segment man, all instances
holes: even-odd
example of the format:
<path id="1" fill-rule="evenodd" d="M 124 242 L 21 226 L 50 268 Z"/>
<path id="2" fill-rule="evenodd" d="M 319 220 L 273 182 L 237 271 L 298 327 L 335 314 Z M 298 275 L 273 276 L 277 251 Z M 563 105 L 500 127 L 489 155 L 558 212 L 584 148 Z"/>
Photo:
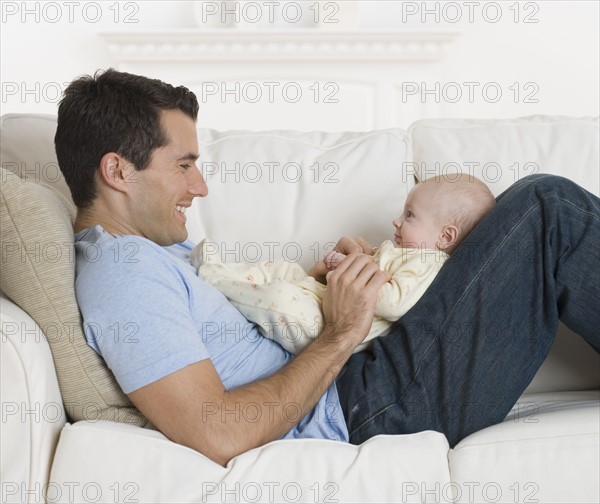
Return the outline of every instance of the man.
<path id="1" fill-rule="evenodd" d="M 323 305 L 326 327 L 316 340 L 294 359 L 275 343 L 260 336 L 220 294 L 200 280 L 189 263 L 190 243 L 186 241 L 185 212 L 195 197 L 205 197 L 209 191 L 195 163 L 198 157 L 195 127 L 198 105 L 195 96 L 183 87 L 176 88 L 158 81 L 111 70 L 72 82 L 60 104 L 55 142 L 58 160 L 79 211 L 75 223 L 77 258 L 76 291 L 89 344 L 104 357 L 126 395 L 170 439 L 193 448 L 222 464 L 238 454 L 281 437 L 321 437 L 359 443 L 378 433 L 407 433 L 430 429 L 444 432 L 452 445 L 472 432 L 502 420 L 524 390 L 549 351 L 560 317 L 599 350 L 600 309 L 589 301 L 600 298 L 597 269 L 600 201 L 568 180 L 553 177 L 528 178 L 513 186 L 452 256 L 419 303 L 392 327 L 389 336 L 377 339 L 369 351 L 351 355 L 371 327 L 377 290 L 390 278 L 371 261 L 369 246 L 361 240 L 341 239 L 336 249 L 349 255 L 330 276 Z M 89 246 L 96 251 L 94 262 L 87 260 Z M 106 337 L 116 330 L 129 337 Z"/>

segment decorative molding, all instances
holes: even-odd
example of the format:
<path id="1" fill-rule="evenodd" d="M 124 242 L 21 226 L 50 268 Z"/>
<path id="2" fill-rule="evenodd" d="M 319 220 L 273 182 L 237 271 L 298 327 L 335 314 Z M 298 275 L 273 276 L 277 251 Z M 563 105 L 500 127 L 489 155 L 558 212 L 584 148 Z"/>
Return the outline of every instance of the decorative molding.
<path id="1" fill-rule="evenodd" d="M 193 30 L 163 31 L 135 33 L 117 32 L 99 34 L 107 42 L 110 53 L 119 63 L 148 61 L 159 62 L 181 62 L 186 61 L 205 62 L 308 61 L 312 62 L 325 61 L 378 61 L 382 62 L 401 61 L 436 61 L 441 60 L 460 32 L 436 31 L 394 31 L 388 30 L 366 31 L 326 31 L 317 29 L 265 30 L 214 29 L 210 30 Z"/>

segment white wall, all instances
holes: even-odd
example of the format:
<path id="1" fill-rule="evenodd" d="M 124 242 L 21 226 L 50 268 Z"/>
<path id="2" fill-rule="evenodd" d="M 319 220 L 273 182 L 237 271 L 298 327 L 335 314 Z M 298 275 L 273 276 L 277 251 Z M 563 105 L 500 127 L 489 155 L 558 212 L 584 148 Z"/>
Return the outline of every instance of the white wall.
<path id="1" fill-rule="evenodd" d="M 445 116 L 492 117 L 513 117 L 533 114 L 598 115 L 600 90 L 599 78 L 600 18 L 599 1 L 508 1 L 447 2 L 367 1 L 361 3 L 362 26 L 366 28 L 384 27 L 402 29 L 424 28 L 456 30 L 463 31 L 445 60 L 445 77 L 440 83 L 441 88 L 449 83 L 477 82 L 472 104 L 466 96 L 455 104 L 442 99 Z M 488 102 L 480 91 L 486 83 L 499 83 L 504 97 L 496 103 Z M 500 6 L 500 20 L 491 22 L 495 16 L 494 4 Z M 514 86 L 515 81 L 520 91 L 516 104 Z M 427 89 L 434 89 L 434 82 L 427 83 Z M 458 22 L 452 22 L 458 13 L 462 15 Z M 468 87 L 462 86 L 463 93 L 468 93 Z M 449 94 L 453 91 L 451 86 L 446 88 Z M 423 98 L 429 100 L 435 97 L 427 95 Z"/>
<path id="2" fill-rule="evenodd" d="M 76 1 L 69 11 L 69 2 L 16 2 L 2 0 L 1 64 L 2 96 L 2 113 L 23 112 L 55 113 L 57 106 L 55 89 L 82 74 L 92 74 L 95 70 L 113 65 L 108 49 L 98 33 L 116 31 L 142 31 L 193 26 L 192 2 L 154 1 L 117 2 L 109 1 L 100 2 Z M 58 12 L 63 16 L 56 22 L 51 22 Z M 15 86 L 18 93 L 13 94 Z"/>
<path id="3" fill-rule="evenodd" d="M 462 32 L 443 62 L 443 79 L 439 81 L 443 117 L 512 117 L 542 113 L 579 116 L 599 114 L 599 45 L 599 1 L 480 2 L 472 7 L 473 22 L 469 21 L 469 2 L 429 2 L 371 1 L 360 2 L 360 25 L 362 29 L 394 28 L 403 30 L 419 28 L 457 30 Z M 192 2 L 177 1 L 95 2 L 14 2 L 2 0 L 1 45 L 2 113 L 25 112 L 55 113 L 60 89 L 76 76 L 116 64 L 98 33 L 113 31 L 148 31 L 195 27 Z M 435 100 L 437 96 L 417 94 L 406 99 L 412 100 Z M 438 21 L 432 13 L 421 19 L 425 7 L 439 11 Z M 502 99 L 491 104 L 495 89 L 503 91 Z M 500 7 L 501 19 L 496 23 L 489 22 L 496 14 L 496 6 Z M 473 82 L 473 104 L 469 99 L 469 88 L 464 82 Z M 458 88 L 463 94 L 458 103 L 451 103 Z M 459 11 L 463 14 L 459 22 L 451 22 Z M 525 15 L 529 16 L 538 23 L 524 23 Z M 436 82 L 426 82 L 427 89 L 435 89 Z M 487 97 L 482 94 L 482 87 L 489 84 Z M 514 20 L 515 10 L 519 12 L 519 23 Z M 520 96 L 515 96 L 515 82 Z M 60 14 L 61 18 L 51 23 Z"/>

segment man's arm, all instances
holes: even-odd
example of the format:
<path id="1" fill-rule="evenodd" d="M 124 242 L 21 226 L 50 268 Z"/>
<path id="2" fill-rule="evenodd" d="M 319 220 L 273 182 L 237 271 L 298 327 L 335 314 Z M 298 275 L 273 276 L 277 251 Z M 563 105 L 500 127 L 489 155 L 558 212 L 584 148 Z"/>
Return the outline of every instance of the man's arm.
<path id="1" fill-rule="evenodd" d="M 309 412 L 331 384 L 357 345 L 363 341 L 372 323 L 377 291 L 390 277 L 388 272 L 381 272 L 369 256 L 352 254 L 331 274 L 323 304 L 326 326 L 317 339 L 283 368 L 271 376 L 228 391 L 224 387 L 210 360 L 202 360 L 130 393 L 129 398 L 147 418 L 168 437 L 174 441 L 192 448 L 223 465 L 236 455 L 279 438 L 293 428 L 295 424 Z M 289 411 L 302 412 L 290 420 Z M 251 415 L 242 412 L 257 412 Z"/>

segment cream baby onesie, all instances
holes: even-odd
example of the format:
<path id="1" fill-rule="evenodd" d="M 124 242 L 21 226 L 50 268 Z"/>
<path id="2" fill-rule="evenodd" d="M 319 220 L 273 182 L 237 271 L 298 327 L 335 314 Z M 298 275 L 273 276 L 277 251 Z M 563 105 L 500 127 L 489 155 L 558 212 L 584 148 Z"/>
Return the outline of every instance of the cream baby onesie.
<path id="1" fill-rule="evenodd" d="M 193 249 L 192 262 L 201 277 L 224 294 L 235 307 L 249 320 L 257 324 L 262 335 L 273 339 L 290 352 L 297 354 L 319 334 L 324 324 L 321 306 L 326 287 L 308 275 L 298 264 L 280 260 L 254 264 L 236 263 L 224 263 L 219 261 L 216 244 L 205 239 Z M 445 252 L 415 248 L 396 248 L 391 240 L 385 240 L 372 256 L 381 269 L 392 273 L 392 279 L 381 287 L 376 304 L 374 321 L 370 331 L 364 341 L 355 351 L 363 349 L 368 345 L 368 341 L 383 334 L 393 323 L 411 309 L 425 292 L 449 256 Z M 205 252 L 207 248 L 213 251 L 210 255 Z"/>

